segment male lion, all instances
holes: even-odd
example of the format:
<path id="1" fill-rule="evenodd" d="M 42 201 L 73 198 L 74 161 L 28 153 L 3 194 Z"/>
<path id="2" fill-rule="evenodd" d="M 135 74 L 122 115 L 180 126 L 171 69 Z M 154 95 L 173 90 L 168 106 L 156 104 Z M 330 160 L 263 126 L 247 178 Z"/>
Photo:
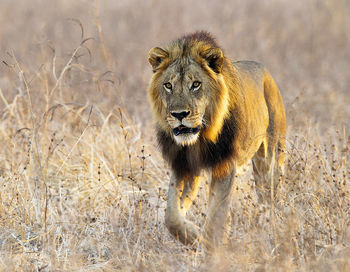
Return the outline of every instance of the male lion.
<path id="1" fill-rule="evenodd" d="M 270 74 L 261 64 L 250 61 L 231 62 L 224 54 L 213 37 L 208 32 L 197 32 L 181 38 L 162 47 L 156 47 L 150 50 L 148 59 L 154 72 L 148 88 L 148 93 L 157 124 L 157 138 L 164 157 L 170 164 L 173 171 L 169 187 L 165 223 L 171 234 L 185 244 L 191 244 L 196 241 L 204 241 L 208 247 L 217 246 L 222 242 L 225 232 L 226 220 L 234 178 L 240 167 L 252 159 L 254 176 L 259 199 L 263 200 L 272 196 L 283 168 L 286 130 L 286 122 L 284 105 L 279 90 Z M 197 195 L 199 184 L 199 176 L 202 169 L 211 171 L 211 182 L 210 186 L 208 220 L 203 234 L 197 226 L 185 219 L 186 213 Z"/>

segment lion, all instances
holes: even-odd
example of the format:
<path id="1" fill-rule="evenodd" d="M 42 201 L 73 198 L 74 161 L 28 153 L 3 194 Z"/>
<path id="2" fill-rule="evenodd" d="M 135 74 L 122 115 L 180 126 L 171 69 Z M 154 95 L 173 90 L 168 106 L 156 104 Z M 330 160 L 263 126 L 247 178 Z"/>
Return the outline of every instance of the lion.
<path id="1" fill-rule="evenodd" d="M 192 245 L 196 242 L 204 242 L 207 247 L 214 248 L 220 245 L 224 240 L 233 183 L 240 169 L 251 160 L 253 167 L 253 173 L 259 200 L 264 201 L 272 198 L 280 177 L 283 173 L 286 130 L 286 121 L 284 104 L 279 89 L 268 70 L 258 63 L 251 61 L 243 61 L 231 62 L 210 33 L 202 31 L 186 35 L 161 47 L 155 47 L 150 50 L 148 59 L 154 73 L 148 87 L 148 95 L 156 123 L 156 135 L 163 157 L 170 164 L 172 171 L 169 187 L 165 219 L 166 227 L 172 235 L 186 245 Z M 198 194 L 200 175 L 202 170 L 208 171 L 211 175 L 207 221 L 204 231 L 186 218 L 186 213 Z"/>

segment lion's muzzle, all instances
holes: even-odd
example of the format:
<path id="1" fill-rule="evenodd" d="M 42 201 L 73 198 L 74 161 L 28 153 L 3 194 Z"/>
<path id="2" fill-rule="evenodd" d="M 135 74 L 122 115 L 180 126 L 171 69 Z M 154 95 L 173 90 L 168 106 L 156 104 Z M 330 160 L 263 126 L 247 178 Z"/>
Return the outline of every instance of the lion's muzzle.
<path id="1" fill-rule="evenodd" d="M 182 146 L 194 144 L 197 140 L 199 136 L 199 132 L 202 124 L 200 116 L 197 114 L 193 115 L 191 111 L 185 110 L 178 111 L 169 111 L 167 118 L 168 123 L 172 131 L 174 140 L 177 144 Z"/>

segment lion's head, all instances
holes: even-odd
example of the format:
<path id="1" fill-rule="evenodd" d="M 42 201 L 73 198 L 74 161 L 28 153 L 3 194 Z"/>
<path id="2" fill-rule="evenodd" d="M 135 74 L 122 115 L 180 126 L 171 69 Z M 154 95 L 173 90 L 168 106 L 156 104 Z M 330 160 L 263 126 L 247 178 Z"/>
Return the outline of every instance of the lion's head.
<path id="1" fill-rule="evenodd" d="M 177 144 L 182 146 L 195 144 L 200 136 L 200 135 L 214 142 L 221 127 L 229 104 L 228 93 L 222 73 L 225 62 L 225 58 L 222 51 L 218 46 L 213 38 L 209 37 L 207 33 L 200 32 L 193 35 L 186 36 L 161 48 L 157 47 L 150 50 L 148 59 L 153 69 L 154 74 L 151 80 L 148 90 L 149 97 L 157 120 L 158 126 L 172 137 Z M 204 34 L 206 39 L 203 39 Z"/>

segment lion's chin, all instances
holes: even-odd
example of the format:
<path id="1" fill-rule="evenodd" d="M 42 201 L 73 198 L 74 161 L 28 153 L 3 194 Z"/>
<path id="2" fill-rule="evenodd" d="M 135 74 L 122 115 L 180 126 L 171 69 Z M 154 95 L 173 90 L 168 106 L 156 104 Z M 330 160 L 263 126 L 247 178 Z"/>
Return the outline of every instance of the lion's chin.
<path id="1" fill-rule="evenodd" d="M 193 145 L 198 139 L 199 135 L 199 133 L 194 134 L 190 133 L 185 133 L 187 134 L 181 134 L 177 136 L 174 135 L 174 139 L 176 143 L 177 144 L 183 146 Z"/>

